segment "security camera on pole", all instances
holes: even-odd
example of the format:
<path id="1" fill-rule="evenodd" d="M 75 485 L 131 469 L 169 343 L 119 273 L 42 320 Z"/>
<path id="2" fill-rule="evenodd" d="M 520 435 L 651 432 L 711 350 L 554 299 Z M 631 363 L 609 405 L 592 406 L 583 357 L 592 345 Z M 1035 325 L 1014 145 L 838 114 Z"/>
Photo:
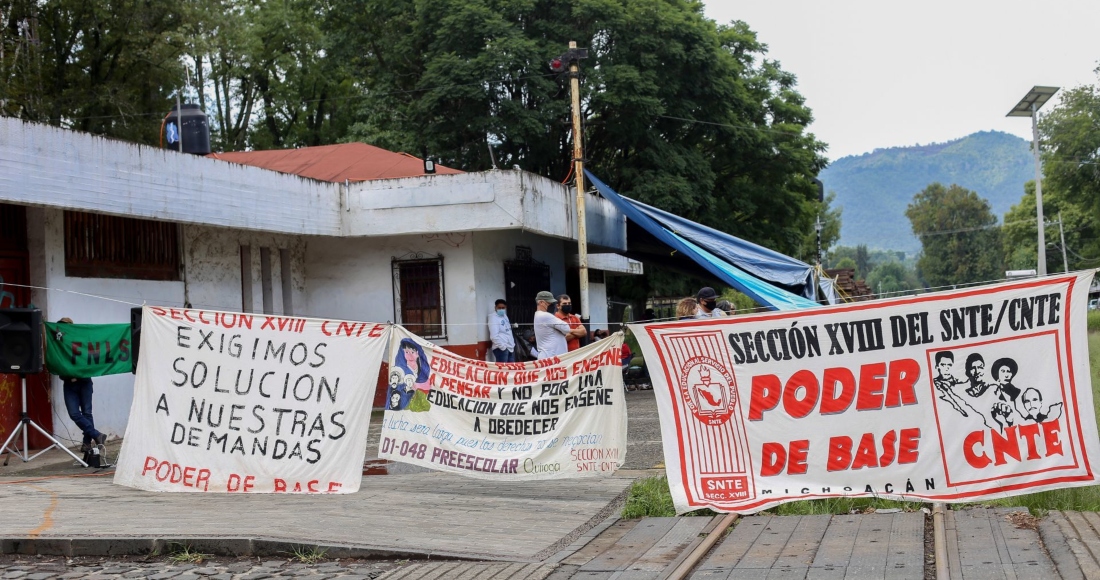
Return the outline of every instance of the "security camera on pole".
<path id="1" fill-rule="evenodd" d="M 588 323 L 590 314 L 589 289 L 584 182 L 584 162 L 581 121 L 579 76 L 579 61 L 587 57 L 587 48 L 577 48 L 576 41 L 570 41 L 568 51 L 550 61 L 550 68 L 555 72 L 563 72 L 568 65 L 571 90 L 574 156 L 574 166 L 576 193 L 579 273 L 581 300 L 581 317 L 583 322 Z"/>

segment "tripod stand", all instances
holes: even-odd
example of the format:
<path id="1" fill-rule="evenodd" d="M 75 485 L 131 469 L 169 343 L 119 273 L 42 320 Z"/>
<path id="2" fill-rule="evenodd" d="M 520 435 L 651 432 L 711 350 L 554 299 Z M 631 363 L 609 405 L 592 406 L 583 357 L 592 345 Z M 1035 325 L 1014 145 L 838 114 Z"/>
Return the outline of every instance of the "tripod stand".
<path id="1" fill-rule="evenodd" d="M 53 437 L 30 418 L 27 411 L 27 385 L 26 375 L 21 375 L 22 410 L 20 423 L 9 436 L 0 449 L 0 454 L 9 453 L 2 465 L 7 466 L 12 454 L 17 456 L 24 462 L 28 462 L 55 447 L 67 453 L 75 459 L 84 467 L 89 467 L 83 460 Z M 53 444 L 31 456 L 29 452 L 28 439 L 29 427 L 33 427 Z M 22 453 L 12 444 L 16 437 L 22 431 Z"/>

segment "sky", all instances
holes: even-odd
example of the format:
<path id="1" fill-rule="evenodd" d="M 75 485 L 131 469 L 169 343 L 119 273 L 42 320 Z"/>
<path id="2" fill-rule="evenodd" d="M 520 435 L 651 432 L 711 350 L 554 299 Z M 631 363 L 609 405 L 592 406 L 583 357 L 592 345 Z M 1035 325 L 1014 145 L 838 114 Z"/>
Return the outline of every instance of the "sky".
<path id="1" fill-rule="evenodd" d="M 1095 71 L 1100 60 L 1100 0 L 1049 0 L 1038 2 L 971 0 L 904 2 L 857 0 L 704 0 L 706 16 L 721 23 L 743 19 L 769 48 L 768 57 L 798 77 L 798 88 L 816 118 L 809 129 L 829 146 L 825 156 L 832 160 L 881 148 L 949 141 L 982 130 L 1000 130 L 1031 140 L 1031 119 L 1004 116 L 1035 84 L 1068 88 L 1100 82 Z M 1058 103 L 1057 95 L 1041 112 Z"/>

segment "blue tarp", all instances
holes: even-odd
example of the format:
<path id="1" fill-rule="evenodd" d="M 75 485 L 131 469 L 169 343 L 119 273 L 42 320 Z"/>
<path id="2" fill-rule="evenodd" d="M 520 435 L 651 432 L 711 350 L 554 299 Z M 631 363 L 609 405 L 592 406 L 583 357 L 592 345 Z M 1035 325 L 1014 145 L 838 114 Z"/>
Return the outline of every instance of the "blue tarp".
<path id="1" fill-rule="evenodd" d="M 813 268 L 809 265 L 779 253 L 627 198 L 621 196 L 586 170 L 587 177 L 600 193 L 611 202 L 629 219 L 665 244 L 693 260 L 712 275 L 754 299 L 758 303 L 774 310 L 791 310 L 817 306 L 809 297 L 813 296 Z M 798 288 L 803 295 L 795 294 L 780 287 Z"/>

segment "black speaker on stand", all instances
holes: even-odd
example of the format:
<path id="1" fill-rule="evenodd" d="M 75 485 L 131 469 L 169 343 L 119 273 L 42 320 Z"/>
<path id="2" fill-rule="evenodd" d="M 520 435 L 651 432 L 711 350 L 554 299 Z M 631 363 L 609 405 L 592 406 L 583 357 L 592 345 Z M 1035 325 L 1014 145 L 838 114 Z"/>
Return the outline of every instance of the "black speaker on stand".
<path id="1" fill-rule="evenodd" d="M 3 465 L 7 465 L 12 454 L 27 462 L 56 447 L 69 454 L 83 466 L 88 467 L 84 461 L 28 417 L 27 402 L 26 375 L 40 373 L 43 367 L 43 329 L 41 311 L 37 309 L 0 309 L 0 373 L 21 375 L 22 412 L 20 422 L 0 448 L 0 454 L 8 453 Z M 28 438 L 29 428 L 33 428 L 50 441 L 51 445 L 32 456 L 29 453 Z M 18 450 L 13 443 L 22 432 L 22 451 Z"/>

